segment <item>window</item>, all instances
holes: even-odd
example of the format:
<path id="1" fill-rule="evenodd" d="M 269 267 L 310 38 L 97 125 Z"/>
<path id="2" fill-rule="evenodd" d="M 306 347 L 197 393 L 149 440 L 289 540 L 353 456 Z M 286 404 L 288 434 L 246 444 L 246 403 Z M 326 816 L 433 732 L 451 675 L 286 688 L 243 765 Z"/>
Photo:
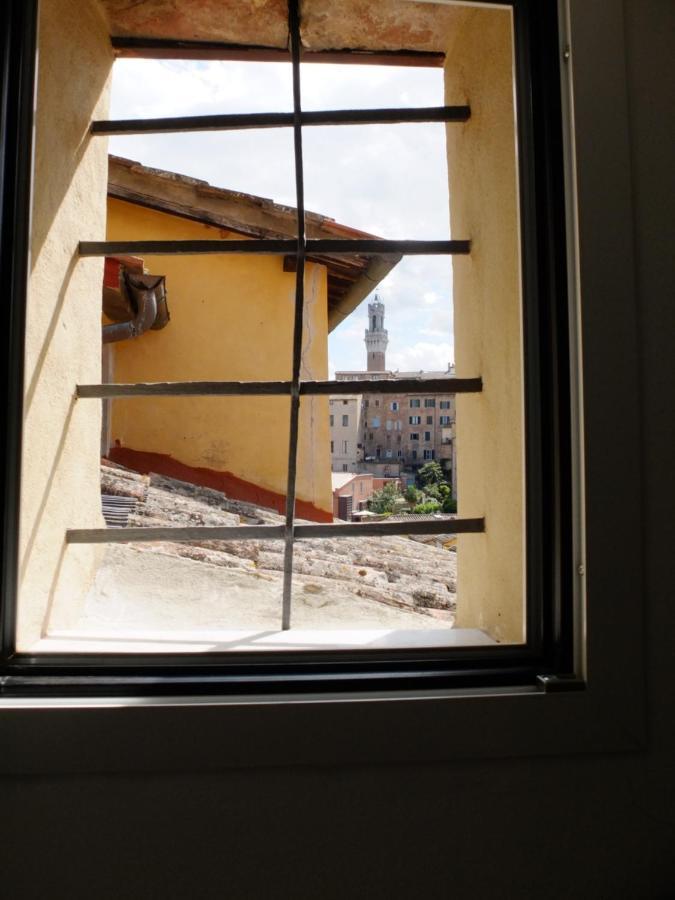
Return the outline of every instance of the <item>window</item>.
<path id="1" fill-rule="evenodd" d="M 343 455 L 348 453 L 348 441 L 344 440 L 342 442 L 342 451 Z"/>
<path id="2" fill-rule="evenodd" d="M 334 451 L 334 441 L 331 440 L 330 443 L 330 450 L 332 454 Z"/>
<path id="3" fill-rule="evenodd" d="M 380 417 L 378 416 L 379 417 L 374 417 L 371 422 L 371 427 L 376 428 L 380 427 Z"/>
<path id="4" fill-rule="evenodd" d="M 392 456 L 392 450 L 390 449 L 386 449 L 385 453 L 385 457 L 387 458 L 391 458 Z"/>
<path id="5" fill-rule="evenodd" d="M 415 441 L 419 441 L 419 433 L 415 432 L 411 432 L 410 435 L 410 440 Z"/>
<path id="6" fill-rule="evenodd" d="M 342 426 L 344 427 L 349 425 L 349 415 L 343 415 L 342 418 Z"/>
<path id="7" fill-rule="evenodd" d="M 435 398 L 425 398 L 424 403 L 424 407 L 427 408 L 431 408 L 435 407 Z"/>
<path id="8" fill-rule="evenodd" d="M 300 374 L 300 360 L 297 352 L 294 357 L 294 366 L 291 380 L 279 392 L 291 397 L 291 407 L 296 418 L 299 409 L 301 396 L 312 396 L 312 391 L 316 390 L 318 395 L 322 391 L 310 382 L 303 383 Z M 302 305 L 303 299 L 303 286 L 302 277 L 305 258 L 314 246 L 305 240 L 304 235 L 300 232 L 296 248 L 284 246 L 283 253 L 290 256 L 295 255 L 297 259 L 297 267 L 299 274 L 297 280 L 297 302 Z M 291 509 L 288 525 L 284 527 L 284 538 L 286 542 L 288 556 L 292 558 L 294 542 L 299 539 L 313 540 L 318 533 L 314 531 L 302 531 L 303 526 L 299 524 L 294 525 L 294 513 Z M 455 388 L 468 394 L 480 392 L 480 387 L 477 382 L 480 376 L 457 378 Z M 444 252 L 449 254 L 455 252 L 467 253 L 468 248 L 465 242 L 469 239 L 457 238 L 456 242 L 447 242 L 444 250 L 435 249 L 435 252 Z M 91 390 L 87 393 L 79 392 L 77 403 L 98 399 L 111 394 L 104 391 Z M 299 36 L 298 23 L 294 19 L 293 38 L 296 78 L 299 58 Z M 302 128 L 306 126 L 308 119 L 304 118 L 299 109 L 297 109 L 292 125 L 297 136 L 301 134 Z M 80 529 L 80 533 L 74 533 L 79 531 L 75 528 L 69 536 L 69 542 L 86 543 L 88 529 Z M 103 248 L 99 247 L 98 251 L 85 243 L 82 250 L 84 255 L 99 256 L 103 255 L 111 248 Z M 297 448 L 297 421 L 292 417 L 291 422 L 295 421 L 295 425 L 291 423 L 291 446 L 293 451 L 291 455 L 294 459 Z M 546 442 L 539 441 L 532 444 L 533 435 L 528 433 L 528 441 L 530 441 L 530 449 L 538 453 L 537 447 L 546 446 Z M 286 593 L 284 601 L 284 615 L 287 622 L 289 614 L 289 596 L 290 588 L 286 588 Z M 479 533 L 483 525 L 472 522 L 467 528 L 466 533 Z M 249 242 L 248 252 L 268 252 L 269 247 L 260 246 L 257 250 L 253 247 L 253 242 Z M 246 388 L 245 393 L 251 396 L 255 396 L 257 383 L 252 381 L 250 388 Z M 406 252 L 406 248 L 411 249 L 405 242 L 397 242 L 396 252 Z M 298 200 L 299 217 L 302 224 L 303 212 L 301 196 Z M 410 408 L 419 408 L 420 400 L 411 399 Z M 532 209 L 528 206 L 523 212 L 525 218 L 534 214 Z M 289 501 L 294 498 L 295 486 L 291 485 L 289 492 Z M 338 253 L 342 252 L 338 246 L 323 248 Z M 458 519 L 455 526 L 459 529 L 464 527 L 464 520 Z M 297 159 L 298 173 L 302 174 L 302 160 Z M 221 247 L 217 252 L 234 252 L 231 246 L 225 249 Z M 523 150 L 526 155 L 535 152 L 526 145 Z M 340 387 L 339 383 L 330 385 L 332 391 L 338 391 Z M 545 256 L 539 253 L 534 260 L 535 269 L 539 259 Z M 387 388 L 387 384 L 379 384 L 378 389 L 383 391 Z M 411 435 L 411 440 L 419 440 L 419 433 Z M 348 425 L 348 416 L 343 416 L 343 426 Z M 537 498 L 539 494 L 530 490 L 528 495 Z M 326 113 L 324 121 L 331 121 L 330 113 Z M 461 251 L 455 244 L 464 241 Z M 528 351 L 533 350 L 537 353 L 537 345 L 533 348 L 528 347 Z M 530 533 L 537 534 L 537 530 L 530 527 Z M 357 248 L 359 243 L 355 240 L 351 243 Z M 531 338 L 532 331 L 531 326 L 527 333 Z M 416 459 L 416 451 L 413 449 L 413 458 Z M 547 358 L 545 353 L 541 353 L 542 357 Z M 291 466 L 291 475 L 295 474 Z M 537 428 L 543 427 L 540 422 Z M 536 401 L 527 400 L 532 404 Z M 416 252 L 414 247 L 410 252 Z M 137 396 L 142 396 L 140 390 Z M 544 492 L 548 497 L 550 492 Z M 132 539 L 132 535 L 125 535 Z M 453 249 L 448 245 L 452 243 Z M 537 210 L 541 205 L 537 204 Z M 532 233 L 536 233 L 535 227 Z M 421 424 L 418 420 L 415 424 Z"/>
<path id="9" fill-rule="evenodd" d="M 386 429 L 389 433 L 393 428 L 393 421 L 388 419 L 386 421 Z"/>
<path id="10" fill-rule="evenodd" d="M 397 451 L 397 457 L 400 458 L 402 457 L 402 451 L 403 450 L 399 449 Z"/>
<path id="11" fill-rule="evenodd" d="M 348 465 L 347 463 L 343 463 L 342 466 L 342 470 L 343 472 L 347 472 L 348 470 Z"/>
<path id="12" fill-rule="evenodd" d="M 332 413 L 329 418 L 329 423 L 330 427 L 333 427 L 334 425 L 334 416 Z"/>
<path id="13" fill-rule="evenodd" d="M 433 416 L 429 415 L 427 416 L 426 417 L 426 424 L 429 425 L 433 425 Z"/>
<path id="14" fill-rule="evenodd" d="M 399 409 L 399 403 L 396 401 L 392 401 L 390 404 L 390 410 L 393 411 L 398 411 Z"/>
<path id="15" fill-rule="evenodd" d="M 451 405 L 449 400 L 441 400 L 439 404 L 441 410 L 442 409 L 450 409 Z"/>
<path id="16" fill-rule="evenodd" d="M 413 461 L 418 459 L 417 458 L 418 453 L 416 449 L 412 449 L 411 453 L 411 457 Z"/>
<path id="17" fill-rule="evenodd" d="M 424 458 L 426 460 L 433 460 L 434 456 L 434 451 L 429 449 L 425 449 L 423 452 Z"/>
<path id="18" fill-rule="evenodd" d="M 402 429 L 402 423 L 400 420 L 396 420 L 395 425 L 395 430 L 397 431 L 401 431 Z"/>
<path id="19" fill-rule="evenodd" d="M 439 423 L 441 426 L 445 426 L 449 425 L 451 421 L 450 416 L 445 415 L 447 416 L 440 416 L 439 419 Z"/>
<path id="20" fill-rule="evenodd" d="M 430 431 L 425 431 L 424 434 L 424 441 L 427 442 L 431 441 L 432 436 Z"/>
<path id="21" fill-rule="evenodd" d="M 419 416 L 410 416 L 409 419 L 409 424 L 412 425 L 417 425 L 421 424 L 421 417 Z"/>

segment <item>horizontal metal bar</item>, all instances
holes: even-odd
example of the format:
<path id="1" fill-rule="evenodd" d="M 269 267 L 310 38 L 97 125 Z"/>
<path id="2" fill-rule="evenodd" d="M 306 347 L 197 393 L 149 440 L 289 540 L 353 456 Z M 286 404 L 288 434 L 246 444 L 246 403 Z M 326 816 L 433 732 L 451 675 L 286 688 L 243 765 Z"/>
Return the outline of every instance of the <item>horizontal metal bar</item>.
<path id="1" fill-rule="evenodd" d="M 189 132 L 222 130 L 242 130 L 293 127 L 294 112 L 259 112 L 254 113 L 111 120 L 99 120 L 91 123 L 90 130 L 92 135 L 106 135 Z M 466 105 L 455 106 L 417 107 L 373 109 L 304 111 L 299 114 L 302 127 L 374 124 L 450 123 L 464 123 L 470 118 L 470 107 Z"/>
<path id="2" fill-rule="evenodd" d="M 298 241 L 281 239 L 253 240 L 219 240 L 121 241 L 79 242 L 79 253 L 80 257 L 134 255 L 172 255 L 239 254 L 296 255 Z M 442 255 L 469 254 L 471 244 L 470 240 L 397 240 L 375 239 L 308 239 L 306 243 L 306 255 L 355 255 L 378 256 L 413 255 Z"/>
<path id="3" fill-rule="evenodd" d="M 81 399 L 157 396 L 236 396 L 253 395 L 266 396 L 275 395 L 279 396 L 290 395 L 292 386 L 291 381 L 261 382 L 192 381 L 187 382 L 138 383 L 130 384 L 99 384 L 77 385 L 76 396 Z M 482 391 L 482 378 L 444 378 L 387 378 L 352 381 L 305 381 L 300 383 L 299 394 L 310 396 L 341 395 L 359 393 L 402 394 L 406 393 L 433 394 L 478 393 Z"/>
<path id="4" fill-rule="evenodd" d="M 408 522 L 400 520 L 394 522 L 384 521 L 364 523 L 301 524 L 295 525 L 294 536 L 298 539 L 308 539 L 365 536 L 405 536 L 411 534 L 440 534 L 483 533 L 485 529 L 485 518 L 456 518 L 458 519 L 416 520 Z"/>
<path id="5" fill-rule="evenodd" d="M 435 393 L 480 393 L 483 387 L 481 377 L 469 378 L 444 377 L 440 378 L 383 378 L 363 379 L 351 381 L 305 381 L 300 383 L 300 394 L 313 395 L 336 395 L 370 393 L 392 394 L 415 393 L 424 394 Z"/>
<path id="6" fill-rule="evenodd" d="M 348 240 L 340 239 L 308 239 L 306 243 L 307 247 L 307 254 L 357 254 L 373 255 L 461 255 L 470 253 L 471 244 L 470 240 L 403 240 L 369 239 Z"/>
<path id="7" fill-rule="evenodd" d="M 111 42 L 116 58 L 176 59 L 265 62 L 290 62 L 290 54 L 287 48 L 278 48 L 259 45 L 244 45 L 213 41 L 196 41 L 159 38 L 126 37 L 112 36 Z M 302 47 L 301 58 L 302 63 L 359 64 L 429 67 L 443 67 L 445 57 L 443 52 L 399 50 L 310 50 Z"/>
<path id="8" fill-rule="evenodd" d="M 284 539 L 286 531 L 285 525 L 243 525 L 235 526 L 150 527 L 71 529 L 66 532 L 66 543 L 142 543 L 164 541 L 177 542 Z M 294 524 L 294 536 L 298 539 L 309 539 L 364 536 L 405 536 L 409 534 L 441 534 L 480 533 L 485 530 L 484 518 L 453 519 L 358 523 Z"/>
<path id="9" fill-rule="evenodd" d="M 78 385 L 76 389 L 76 397 L 81 398 L 102 398 L 107 399 L 123 397 L 166 396 L 196 396 L 291 395 L 291 381 L 269 382 L 236 382 L 214 381 L 195 381 L 190 382 L 139 383 L 131 384 L 100 384 Z"/>
<path id="10" fill-rule="evenodd" d="M 179 240 L 159 241 L 155 240 L 80 242 L 79 253 L 80 257 L 130 255 L 175 255 L 230 254 L 255 254 L 278 255 L 294 254 L 297 249 L 297 239 L 235 240 Z"/>
<path id="11" fill-rule="evenodd" d="M 240 526 L 203 526 L 181 527 L 134 527 L 110 529 L 105 528 L 85 529 L 70 529 L 66 531 L 66 542 L 71 544 L 78 543 L 139 543 L 165 541 L 176 542 L 207 541 L 284 539 L 285 533 L 285 525 L 242 525 Z"/>

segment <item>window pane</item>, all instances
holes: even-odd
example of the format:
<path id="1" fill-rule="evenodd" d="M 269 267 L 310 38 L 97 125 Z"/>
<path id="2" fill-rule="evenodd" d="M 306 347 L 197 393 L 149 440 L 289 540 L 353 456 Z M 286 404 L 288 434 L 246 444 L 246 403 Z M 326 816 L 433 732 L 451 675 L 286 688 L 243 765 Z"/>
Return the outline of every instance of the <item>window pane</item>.
<path id="1" fill-rule="evenodd" d="M 400 66 L 382 66 L 351 64 L 328 64 L 306 63 L 301 66 L 302 106 L 304 110 L 392 108 L 438 106 L 444 105 L 442 68 L 416 68 Z"/>
<path id="2" fill-rule="evenodd" d="M 445 126 L 441 124 L 401 124 L 393 125 L 333 126 L 305 128 L 303 135 L 306 207 L 333 217 L 374 236 L 395 239 L 448 239 L 449 231 Z"/>
<path id="3" fill-rule="evenodd" d="M 217 61 L 119 59 L 114 63 L 110 115 L 110 119 L 133 119 L 199 115 L 242 114 L 256 112 L 284 112 L 292 110 L 292 77 L 290 63 L 268 63 Z"/>
<path id="4" fill-rule="evenodd" d="M 112 539 L 120 527 L 170 529 L 157 541 L 95 545 L 99 551 L 91 586 L 80 603 L 69 588 L 68 574 L 92 544 L 65 544 L 59 581 L 55 581 L 45 641 L 37 650 L 56 649 L 55 641 L 87 641 L 94 638 L 158 643 L 152 650 L 166 649 L 162 641 L 187 642 L 185 650 L 211 649 L 204 644 L 238 640 L 238 632 L 280 629 L 284 547 L 283 533 L 247 540 L 244 526 L 283 526 L 285 520 L 290 401 L 288 397 L 148 397 L 112 399 L 104 420 L 104 456 L 100 468 L 100 493 L 97 510 L 71 505 L 67 528 L 107 527 Z M 299 479 L 303 513 L 326 519 L 330 497 L 327 450 L 322 479 L 302 473 Z M 188 541 L 172 540 L 171 530 L 204 526 L 241 529 L 242 536 L 224 540 L 197 536 Z M 86 414 L 96 416 L 100 400 L 82 400 Z M 28 611 L 34 598 L 27 594 L 20 599 Z M 139 349 L 143 337 L 130 345 Z"/>

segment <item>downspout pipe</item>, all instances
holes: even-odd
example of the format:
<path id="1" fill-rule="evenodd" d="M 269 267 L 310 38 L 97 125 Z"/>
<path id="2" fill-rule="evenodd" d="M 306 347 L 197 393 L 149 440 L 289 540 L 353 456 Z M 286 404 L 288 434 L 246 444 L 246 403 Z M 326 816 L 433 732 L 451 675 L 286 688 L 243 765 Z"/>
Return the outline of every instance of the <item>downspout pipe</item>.
<path id="1" fill-rule="evenodd" d="M 139 337 L 155 325 L 158 313 L 158 294 L 164 295 L 164 276 L 145 276 L 125 274 L 125 286 L 132 302 L 132 307 L 137 310 L 136 315 L 131 319 L 126 321 L 102 326 L 102 333 L 103 344 L 111 343 Z"/>

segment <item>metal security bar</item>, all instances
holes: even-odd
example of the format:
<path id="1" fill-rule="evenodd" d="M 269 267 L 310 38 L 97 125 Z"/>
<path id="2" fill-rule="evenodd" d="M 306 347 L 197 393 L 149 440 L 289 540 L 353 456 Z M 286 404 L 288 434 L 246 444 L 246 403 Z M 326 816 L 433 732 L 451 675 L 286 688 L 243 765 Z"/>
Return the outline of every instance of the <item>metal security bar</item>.
<path id="1" fill-rule="evenodd" d="M 77 385 L 76 396 L 81 399 L 87 398 L 110 399 L 122 397 L 172 396 L 223 396 L 268 395 L 287 396 L 293 393 L 293 381 L 261 382 L 227 382 L 209 381 L 205 382 L 172 382 L 154 383 Z M 379 378 L 370 380 L 342 381 L 301 381 L 298 386 L 299 395 L 318 396 L 361 393 L 375 389 L 381 394 L 390 394 L 422 392 L 431 393 L 478 393 L 482 391 L 482 378 L 390 379 Z"/>
<path id="2" fill-rule="evenodd" d="M 289 28 L 293 91 L 292 113 L 262 113 L 92 122 L 92 135 L 107 135 L 274 128 L 293 128 L 297 219 L 297 238 L 260 240 L 86 241 L 79 244 L 80 257 L 136 255 L 267 254 L 294 258 L 296 279 L 291 381 L 259 382 L 182 382 L 143 384 L 93 384 L 76 386 L 77 399 L 114 397 L 279 395 L 290 396 L 290 421 L 285 523 L 279 525 L 70 529 L 65 536 L 68 543 L 101 543 L 215 540 L 256 540 L 275 539 L 284 541 L 282 629 L 290 629 L 292 576 L 294 543 L 296 539 L 417 534 L 478 533 L 485 530 L 484 518 L 423 520 L 425 521 L 325 524 L 296 524 L 295 515 L 300 397 L 305 396 L 337 395 L 376 390 L 381 394 L 416 393 L 477 393 L 482 391 L 482 378 L 389 379 L 379 378 L 344 381 L 300 381 L 303 321 L 305 259 L 314 255 L 377 255 L 384 256 L 469 254 L 470 240 L 306 239 L 305 222 L 302 129 L 308 126 L 438 122 L 459 124 L 470 119 L 469 105 L 398 109 L 343 110 L 305 112 L 301 109 L 300 64 L 303 54 L 300 39 L 299 0 L 289 0 Z"/>
<path id="3" fill-rule="evenodd" d="M 90 129 L 91 135 L 130 135 L 225 130 L 239 130 L 293 127 L 298 119 L 300 127 L 344 125 L 466 122 L 470 117 L 470 108 L 466 106 L 442 106 L 438 107 L 392 108 L 357 110 L 334 110 L 291 113 L 280 112 L 264 113 L 207 115 L 203 116 L 155 118 L 147 119 L 104 120 L 92 122 Z"/>
<path id="4" fill-rule="evenodd" d="M 213 41 L 200 41 L 157 38 L 111 36 L 111 42 L 116 58 L 176 59 L 177 55 L 180 59 L 264 62 L 290 62 L 289 50 L 261 45 L 244 45 Z M 331 50 L 313 50 L 301 47 L 301 62 L 306 63 L 393 65 L 397 66 L 428 67 L 443 67 L 446 55 L 441 52 L 409 50 L 363 50 L 353 49 Z"/>
<path id="5" fill-rule="evenodd" d="M 79 253 L 80 257 L 128 255 L 191 255 L 214 254 L 258 254 L 295 256 L 299 254 L 297 241 L 273 239 L 257 240 L 219 240 L 121 241 L 79 242 Z M 408 240 L 364 239 L 306 239 L 303 245 L 304 255 L 351 255 L 356 254 L 373 255 L 461 255 L 470 253 L 470 240 Z"/>
<path id="6" fill-rule="evenodd" d="M 241 526 L 134 527 L 118 528 L 112 531 L 106 528 L 90 529 L 71 529 L 66 532 L 66 543 L 143 543 L 163 541 L 171 542 L 287 539 L 286 525 L 245 525 Z M 407 523 L 385 521 L 364 523 L 293 524 L 293 538 L 298 539 L 312 539 L 369 536 L 394 536 L 404 534 L 435 534 L 482 533 L 485 529 L 484 518 L 444 518 L 436 520 L 412 520 Z"/>

